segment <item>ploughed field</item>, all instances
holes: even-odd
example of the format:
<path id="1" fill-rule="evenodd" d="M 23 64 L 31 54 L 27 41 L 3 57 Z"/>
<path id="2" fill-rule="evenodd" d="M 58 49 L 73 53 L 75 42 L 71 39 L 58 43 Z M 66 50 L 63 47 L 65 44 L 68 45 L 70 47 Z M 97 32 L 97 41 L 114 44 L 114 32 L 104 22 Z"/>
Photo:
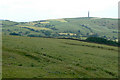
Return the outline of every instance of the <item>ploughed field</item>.
<path id="1" fill-rule="evenodd" d="M 3 35 L 3 41 L 2 45 L 3 51 L 2 53 L 3 63 L 2 71 L 3 70 L 2 74 L 3 78 L 114 78 L 118 77 L 118 49 L 117 47 L 100 44 L 84 42 L 80 41 L 65 39 L 46 38 L 32 37 L 12 36 L 7 36 Z"/>

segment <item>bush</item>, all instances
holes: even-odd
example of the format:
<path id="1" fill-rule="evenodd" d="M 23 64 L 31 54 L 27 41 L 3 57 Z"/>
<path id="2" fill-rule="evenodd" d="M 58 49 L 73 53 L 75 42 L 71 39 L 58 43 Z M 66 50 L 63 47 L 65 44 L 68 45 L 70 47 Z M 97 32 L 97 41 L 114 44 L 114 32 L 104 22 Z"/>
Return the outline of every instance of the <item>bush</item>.
<path id="1" fill-rule="evenodd" d="M 20 34 L 13 32 L 8 35 L 20 35 Z"/>
<path id="2" fill-rule="evenodd" d="M 37 34 L 30 34 L 26 36 L 30 37 L 43 37 L 41 35 Z"/>
<path id="3" fill-rule="evenodd" d="M 119 44 L 118 43 L 111 40 L 103 39 L 105 38 L 95 37 L 89 37 L 85 40 L 88 42 L 93 42 L 103 44 L 111 45 L 115 46 L 119 46 Z"/>
<path id="4" fill-rule="evenodd" d="M 34 67 L 34 64 L 32 62 L 31 67 Z"/>
<path id="5" fill-rule="evenodd" d="M 22 64 L 17 65 L 20 66 L 22 66 Z"/>

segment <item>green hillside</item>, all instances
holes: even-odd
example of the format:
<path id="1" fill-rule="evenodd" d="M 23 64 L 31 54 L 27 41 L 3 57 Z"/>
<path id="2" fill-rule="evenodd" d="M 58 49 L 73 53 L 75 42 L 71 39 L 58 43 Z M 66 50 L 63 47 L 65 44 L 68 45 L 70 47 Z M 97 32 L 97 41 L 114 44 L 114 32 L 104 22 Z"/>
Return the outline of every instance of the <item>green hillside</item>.
<path id="1" fill-rule="evenodd" d="M 116 41 L 118 41 L 118 21 L 117 19 L 105 18 L 99 18 L 93 17 L 89 18 L 85 17 L 81 17 L 79 18 L 72 18 L 56 19 L 42 20 L 38 21 L 28 22 L 15 22 L 7 20 L 2 21 L 2 26 L 4 36 L 5 35 L 17 35 L 21 36 L 38 37 L 63 37 L 69 38 L 86 39 L 88 37 L 100 37 Z"/>
<path id="2" fill-rule="evenodd" d="M 120 43 L 116 43 L 118 42 L 118 21 L 117 19 L 105 18 L 101 18 L 91 17 L 89 18 L 85 17 L 82 17 L 78 18 L 73 18 L 53 19 L 43 20 L 28 22 L 16 22 L 8 20 L 0 20 L 0 25 L 2 25 L 2 36 L 3 34 L 2 41 L 2 59 L 3 63 L 2 68 L 2 77 L 5 78 L 117 78 L 118 76 L 118 47 L 117 47 Z"/>
<path id="3" fill-rule="evenodd" d="M 118 48 L 116 47 L 99 44 L 85 42 L 73 40 L 63 39 L 46 38 L 32 37 L 13 36 L 7 35 L 3 35 L 3 60 L 3 78 L 117 78 L 118 76 Z M 58 23 L 60 22 L 56 22 L 56 24 Z"/>

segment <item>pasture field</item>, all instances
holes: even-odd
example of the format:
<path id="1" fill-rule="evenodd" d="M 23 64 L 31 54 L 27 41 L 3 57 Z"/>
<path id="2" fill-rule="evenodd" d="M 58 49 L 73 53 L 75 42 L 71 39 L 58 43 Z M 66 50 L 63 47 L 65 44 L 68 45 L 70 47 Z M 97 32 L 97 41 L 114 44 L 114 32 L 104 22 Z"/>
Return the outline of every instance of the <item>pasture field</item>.
<path id="1" fill-rule="evenodd" d="M 55 21 L 64 22 L 68 22 L 64 19 L 50 19 L 47 21 Z"/>
<path id="2" fill-rule="evenodd" d="M 2 68 L 3 73 L 3 75 L 2 73 L 3 78 L 117 78 L 118 76 L 118 49 L 117 47 L 100 44 L 84 42 L 80 41 L 65 39 L 45 38 L 33 37 L 15 36 L 7 35 L 3 35 L 2 44 L 3 53 L 2 51 L 3 62 L 3 70 Z"/>
<path id="3" fill-rule="evenodd" d="M 36 30 L 50 30 L 52 29 L 42 27 L 38 27 L 26 26 L 19 26 L 23 28 L 28 28 Z"/>

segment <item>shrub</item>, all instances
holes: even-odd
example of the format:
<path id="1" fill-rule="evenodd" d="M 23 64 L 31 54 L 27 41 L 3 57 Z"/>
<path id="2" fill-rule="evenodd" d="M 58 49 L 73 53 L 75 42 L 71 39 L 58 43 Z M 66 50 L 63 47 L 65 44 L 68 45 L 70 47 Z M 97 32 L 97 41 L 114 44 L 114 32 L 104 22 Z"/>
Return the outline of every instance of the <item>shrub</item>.
<path id="1" fill-rule="evenodd" d="M 11 35 L 20 35 L 20 34 L 13 32 L 11 33 L 9 34 Z"/>
<path id="2" fill-rule="evenodd" d="M 34 64 L 32 62 L 31 67 L 34 67 Z"/>
<path id="3" fill-rule="evenodd" d="M 95 37 L 89 37 L 85 40 L 88 42 L 93 42 L 103 44 L 111 45 L 115 46 L 119 46 L 119 43 L 115 42 L 111 40 L 103 39 L 105 38 Z"/>
<path id="4" fill-rule="evenodd" d="M 20 66 L 22 66 L 22 64 L 17 65 Z"/>

